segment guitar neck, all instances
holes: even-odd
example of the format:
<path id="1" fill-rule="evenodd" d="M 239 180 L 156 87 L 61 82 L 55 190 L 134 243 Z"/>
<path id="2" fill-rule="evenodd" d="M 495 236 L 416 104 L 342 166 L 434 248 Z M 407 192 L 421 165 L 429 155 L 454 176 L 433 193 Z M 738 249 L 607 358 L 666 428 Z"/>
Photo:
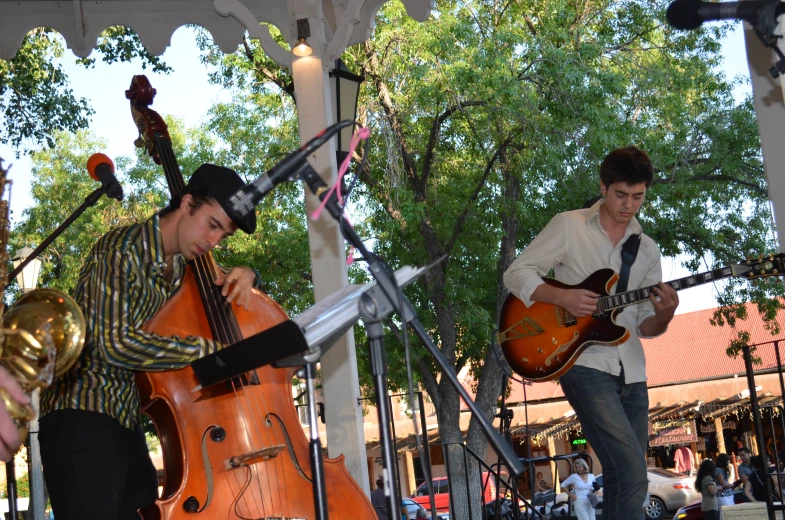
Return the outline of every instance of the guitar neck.
<path id="1" fill-rule="evenodd" d="M 600 298 L 599 307 L 602 312 L 606 312 L 638 303 L 649 300 L 650 295 L 657 286 L 653 285 L 622 293 L 603 297 Z M 728 266 L 670 281 L 664 283 L 677 291 L 701 285 L 707 283 L 737 275 L 739 273 L 733 268 L 736 266 Z"/>

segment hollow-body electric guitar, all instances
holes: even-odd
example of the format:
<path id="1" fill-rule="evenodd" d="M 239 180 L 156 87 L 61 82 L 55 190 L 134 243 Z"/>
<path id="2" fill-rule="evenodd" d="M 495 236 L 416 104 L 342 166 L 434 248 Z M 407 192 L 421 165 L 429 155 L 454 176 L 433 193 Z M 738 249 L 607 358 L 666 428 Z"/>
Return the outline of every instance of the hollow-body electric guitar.
<path id="1" fill-rule="evenodd" d="M 593 273 L 578 285 L 570 285 L 548 278 L 543 279 L 548 284 L 560 288 L 590 290 L 600 295 L 597 311 L 592 316 L 575 317 L 558 305 L 536 302 L 528 309 L 521 300 L 510 293 L 502 308 L 497 339 L 509 364 L 516 373 L 531 381 L 545 381 L 557 378 L 571 368 L 582 351 L 593 345 L 615 346 L 625 342 L 630 335 L 627 329 L 615 323 L 616 317 L 625 307 L 647 301 L 656 285 L 611 295 L 610 290 L 619 278 L 612 269 L 601 269 Z M 664 283 L 678 291 L 728 277 L 739 276 L 746 278 L 785 275 L 785 254 L 780 253 L 766 257 L 748 259 L 745 263 L 728 266 Z"/>

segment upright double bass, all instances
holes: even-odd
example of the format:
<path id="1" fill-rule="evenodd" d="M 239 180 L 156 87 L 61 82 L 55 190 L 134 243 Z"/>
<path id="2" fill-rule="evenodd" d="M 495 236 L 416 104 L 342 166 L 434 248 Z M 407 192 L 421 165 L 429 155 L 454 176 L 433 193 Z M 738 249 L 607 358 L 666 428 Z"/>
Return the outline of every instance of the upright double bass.
<path id="1" fill-rule="evenodd" d="M 316 519 L 308 445 L 295 411 L 291 391 L 292 369 L 274 369 L 268 365 L 242 378 L 192 392 L 198 384 L 191 368 L 161 372 L 138 372 L 137 379 L 143 412 L 151 418 L 158 431 L 163 452 L 164 482 L 162 495 L 155 505 L 140 512 L 144 520 L 209 519 Z M 284 321 L 288 318 L 282 308 L 264 293 L 257 290 L 248 311 L 235 304 L 228 304 L 214 281 L 221 272 L 209 252 L 189 263 L 180 288 L 145 326 L 145 330 L 164 336 L 202 336 L 230 345 Z M 155 93 L 145 76 L 134 76 L 126 96 L 131 102 L 131 111 L 141 136 L 137 142 L 163 167 L 171 194 L 177 193 L 185 186 L 165 124 L 159 114 L 149 108 Z M 325 461 L 328 514 L 333 519 L 375 519 L 376 515 L 367 497 L 345 469 L 342 457 Z"/>

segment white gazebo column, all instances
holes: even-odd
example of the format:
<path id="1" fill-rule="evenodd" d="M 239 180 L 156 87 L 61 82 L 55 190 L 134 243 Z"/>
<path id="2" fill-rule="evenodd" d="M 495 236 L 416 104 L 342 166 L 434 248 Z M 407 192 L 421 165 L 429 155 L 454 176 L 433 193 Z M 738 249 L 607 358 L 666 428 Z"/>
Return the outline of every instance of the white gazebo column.
<path id="1" fill-rule="evenodd" d="M 335 343 L 321 359 L 321 375 L 324 394 L 328 452 L 331 458 L 344 454 L 346 467 L 355 480 L 366 492 L 370 493 L 364 436 L 362 410 L 359 404 L 359 387 L 353 331 Z M 323 60 L 324 35 L 322 23 L 321 2 L 300 1 L 295 8 L 295 19 L 308 18 L 311 35 L 307 41 L 313 49 L 313 55 L 305 57 L 293 57 L 292 68 L 301 142 L 305 143 L 333 122 L 329 77 L 328 73 L 334 62 Z M 320 200 L 306 189 L 306 203 L 314 295 L 317 302 L 348 284 L 345 243 L 335 220 L 325 211 L 317 222 L 310 218 L 311 212 L 318 208 Z M 333 139 L 309 157 L 309 162 L 328 184 L 332 185 L 336 179 L 336 151 Z"/>
<path id="2" fill-rule="evenodd" d="M 765 48 L 750 25 L 745 22 L 744 26 L 747 56 L 753 93 L 754 103 L 764 161 L 764 166 L 768 184 L 769 197 L 772 202 L 775 219 L 775 229 L 778 237 L 785 236 L 785 145 L 785 104 L 783 100 L 783 85 L 781 78 L 773 79 L 769 74 L 769 70 L 777 60 L 776 54 L 771 49 Z M 783 250 L 783 242 L 778 240 L 779 249 Z M 784 27 L 781 19 L 780 30 Z"/>

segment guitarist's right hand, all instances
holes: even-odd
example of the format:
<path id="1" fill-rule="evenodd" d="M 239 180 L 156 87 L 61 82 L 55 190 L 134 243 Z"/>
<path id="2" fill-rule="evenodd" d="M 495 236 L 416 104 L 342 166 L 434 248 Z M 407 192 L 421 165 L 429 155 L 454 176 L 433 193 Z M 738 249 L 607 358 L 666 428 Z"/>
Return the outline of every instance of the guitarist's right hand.
<path id="1" fill-rule="evenodd" d="M 573 316 L 578 317 L 582 317 L 591 315 L 596 312 L 598 304 L 598 299 L 600 295 L 590 290 L 577 288 L 571 289 L 553 286 L 546 283 L 542 283 L 531 293 L 531 300 L 543 303 L 548 303 L 557 305 L 563 308 Z"/>
<path id="2" fill-rule="evenodd" d="M 561 295 L 556 303 L 562 307 L 575 317 L 580 317 L 589 316 L 593 314 L 597 311 L 598 301 L 600 295 L 589 290 L 583 289 L 566 289 L 560 288 Z"/>

